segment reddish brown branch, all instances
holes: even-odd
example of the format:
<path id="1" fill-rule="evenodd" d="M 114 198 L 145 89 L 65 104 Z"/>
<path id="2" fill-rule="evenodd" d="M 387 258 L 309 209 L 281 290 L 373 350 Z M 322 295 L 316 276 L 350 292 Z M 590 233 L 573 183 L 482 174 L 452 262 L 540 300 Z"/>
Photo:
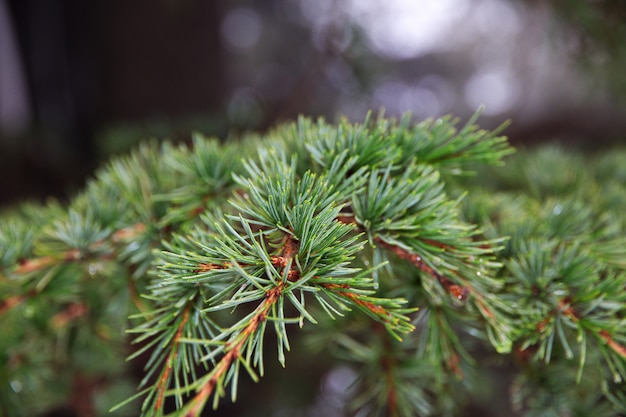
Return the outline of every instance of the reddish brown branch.
<path id="1" fill-rule="evenodd" d="M 197 416 L 203 405 L 213 392 L 218 383 L 235 361 L 239 358 L 241 350 L 256 331 L 261 323 L 266 320 L 271 307 L 278 301 L 284 289 L 284 283 L 280 282 L 278 286 L 271 289 L 266 292 L 265 299 L 247 325 L 238 336 L 236 340 L 229 346 L 228 350 L 216 365 L 212 372 L 209 380 L 196 395 L 191 402 L 191 408 L 185 415 L 185 417 Z"/>
<path id="2" fill-rule="evenodd" d="M 398 246 L 387 243 L 381 237 L 377 237 L 373 240 L 378 244 L 396 254 L 397 256 L 410 262 L 422 271 L 434 277 L 443 287 L 447 291 L 455 298 L 463 302 L 467 300 L 470 294 L 474 295 L 476 303 L 483 316 L 491 320 L 495 319 L 495 315 L 491 309 L 484 303 L 482 295 L 473 289 L 467 281 L 460 277 L 456 277 L 463 285 L 456 284 L 433 269 L 425 263 L 420 255 L 408 251 Z M 337 220 L 346 224 L 354 224 L 358 226 L 357 222 L 352 215 L 349 213 L 338 216 Z M 429 239 L 423 239 L 424 242 L 430 245 L 444 250 L 450 247 L 449 245 Z"/>
<path id="3" fill-rule="evenodd" d="M 89 310 L 87 305 L 79 302 L 70 304 L 62 311 L 56 314 L 52 317 L 51 322 L 52 326 L 56 328 L 61 328 L 65 326 L 70 322 L 81 317 L 85 316 Z"/>
<path id="4" fill-rule="evenodd" d="M 419 255 L 410 252 L 396 245 L 393 245 L 386 242 L 380 237 L 375 238 L 376 243 L 392 252 L 402 259 L 407 260 L 420 269 L 420 270 L 436 277 L 439 279 L 440 275 L 425 263 Z"/>
<path id="5" fill-rule="evenodd" d="M 220 270 L 227 269 L 232 266 L 232 264 L 227 262 L 226 262 L 222 264 L 206 263 L 200 263 L 195 271 L 197 273 L 207 272 L 213 270 Z"/>
<path id="6" fill-rule="evenodd" d="M 292 260 L 297 254 L 299 250 L 299 242 L 295 237 L 290 234 L 286 234 L 283 240 L 283 246 L 281 252 L 282 257 L 288 260 Z"/>
<path id="7" fill-rule="evenodd" d="M 168 384 L 168 380 L 174 365 L 174 363 L 178 355 L 178 347 L 180 339 L 183 334 L 184 328 L 187 323 L 189 316 L 189 308 L 188 306 L 184 311 L 181 322 L 178 327 L 176 334 L 172 342 L 171 350 L 166 363 L 164 370 L 159 379 L 156 385 L 156 390 L 159 392 L 155 404 L 155 410 L 160 410 L 163 404 L 164 395 Z"/>
<path id="8" fill-rule="evenodd" d="M 210 378 L 197 393 L 190 403 L 190 408 L 184 417 L 190 417 L 197 416 L 200 412 L 207 399 L 211 396 L 220 380 L 221 380 L 232 365 L 239 358 L 242 349 L 257 330 L 260 324 L 266 320 L 271 309 L 278 301 L 282 295 L 286 284 L 281 280 L 277 286 L 268 290 L 265 294 L 265 299 L 257 308 L 255 313 L 246 327 L 239 333 L 234 341 L 228 345 L 224 355 L 212 370 Z M 274 266 L 283 269 L 279 272 L 285 273 L 284 268 L 288 267 L 287 276 L 289 281 L 295 280 L 300 276 L 293 264 L 293 260 L 298 252 L 299 248 L 299 242 L 291 235 L 285 235 L 282 244 L 282 248 L 279 256 L 272 257 L 271 261 Z M 206 270 L 215 269 L 224 269 L 214 265 L 214 267 L 210 267 Z"/>
<path id="9" fill-rule="evenodd" d="M 25 294 L 21 294 L 12 296 L 0 302 L 0 315 L 1 315 L 14 308 L 20 305 L 27 300 L 32 297 L 37 293 L 35 290 L 30 290 Z"/>
<path id="10" fill-rule="evenodd" d="M 626 347 L 623 346 L 613 339 L 609 332 L 605 330 L 603 330 L 598 333 L 600 337 L 604 340 L 611 349 L 619 355 L 624 358 L 626 358 Z"/>
<path id="11" fill-rule="evenodd" d="M 82 259 L 82 254 L 79 249 L 73 248 L 64 252 L 59 256 L 46 256 L 21 260 L 14 272 L 19 275 L 42 270 L 63 262 L 74 262 Z M 146 225 L 139 223 L 119 230 L 113 233 L 110 238 L 110 242 L 117 243 L 132 239 L 146 231 Z M 105 239 L 94 242 L 88 250 L 94 251 L 102 247 L 108 241 Z"/>
<path id="12" fill-rule="evenodd" d="M 461 301 L 466 301 L 470 293 L 469 287 L 456 284 L 449 279 L 443 276 L 432 268 L 424 261 L 420 255 L 408 251 L 399 246 L 386 243 L 381 237 L 375 238 L 376 243 L 392 252 L 402 259 L 408 260 L 410 262 L 422 271 L 434 277 L 452 296 Z M 437 242 L 437 247 L 446 247 L 448 246 Z M 431 244 L 434 244 L 433 241 L 427 241 Z"/>
<path id="13" fill-rule="evenodd" d="M 275 256 L 271 257 L 272 266 L 279 268 L 280 272 L 284 274 L 284 269 L 291 265 L 287 273 L 287 278 L 289 282 L 294 282 L 301 278 L 300 271 L 293 265 L 293 261 L 299 250 L 299 242 L 291 235 L 287 234 L 283 239 L 281 252 L 280 256 Z"/>
<path id="14" fill-rule="evenodd" d="M 345 298 L 349 299 L 356 304 L 367 309 L 375 315 L 381 317 L 387 323 L 391 323 L 390 318 L 393 316 L 383 307 L 362 299 L 360 295 L 350 291 L 351 287 L 347 284 L 340 284 L 324 283 L 320 285 L 328 289 Z"/>

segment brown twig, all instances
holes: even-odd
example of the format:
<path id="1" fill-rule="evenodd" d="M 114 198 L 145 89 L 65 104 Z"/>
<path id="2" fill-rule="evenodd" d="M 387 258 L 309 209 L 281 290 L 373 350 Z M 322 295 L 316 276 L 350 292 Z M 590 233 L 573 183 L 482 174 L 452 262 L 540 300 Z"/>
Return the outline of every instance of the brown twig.
<path id="1" fill-rule="evenodd" d="M 421 256 L 415 253 L 412 253 L 399 246 L 390 244 L 379 237 L 375 237 L 375 242 L 385 248 L 392 252 L 402 259 L 408 260 L 410 262 L 422 271 L 434 277 L 452 296 L 461 301 L 466 301 L 470 293 L 470 291 L 467 286 L 463 286 L 456 284 L 433 269 L 423 260 Z M 448 246 L 438 242 L 437 247 L 446 247 Z M 428 241 L 430 245 L 434 241 Z"/>
<path id="2" fill-rule="evenodd" d="M 227 351 L 214 368 L 209 379 L 198 392 L 191 402 L 191 407 L 184 417 L 197 416 L 206 401 L 213 392 L 218 383 L 232 365 L 240 356 L 240 352 L 249 339 L 256 331 L 261 323 L 266 320 L 268 314 L 273 305 L 279 300 L 284 289 L 284 283 L 281 281 L 277 286 L 267 291 L 263 303 L 257 308 L 256 312 L 248 324 L 229 347 Z"/>
<path id="3" fill-rule="evenodd" d="M 54 328 L 61 328 L 65 326 L 70 322 L 78 318 L 85 316 L 89 310 L 87 305 L 80 302 L 69 304 L 64 310 L 54 315 L 51 320 L 51 323 Z"/>
<path id="4" fill-rule="evenodd" d="M 324 283 L 320 285 L 328 289 L 333 291 L 339 295 L 349 299 L 358 305 L 367 309 L 376 315 L 384 318 L 386 322 L 391 315 L 381 306 L 376 305 L 371 302 L 361 299 L 361 296 L 350 291 L 349 291 L 351 287 L 347 284 L 340 284 Z"/>
<path id="5" fill-rule="evenodd" d="M 278 285 L 266 291 L 264 300 L 258 307 L 247 325 L 227 347 L 225 353 L 210 373 L 210 377 L 191 401 L 189 410 L 184 417 L 198 416 L 205 403 L 214 391 L 216 386 L 240 355 L 242 349 L 257 330 L 260 324 L 266 320 L 271 309 L 278 301 L 282 295 L 285 288 L 285 282 L 280 281 Z M 270 258 L 274 267 L 285 268 L 289 267 L 287 275 L 289 282 L 299 277 L 299 272 L 293 265 L 293 261 L 299 249 L 299 242 L 291 235 L 285 235 L 282 242 L 281 255 Z M 227 268 L 231 265 L 203 264 L 206 270 Z M 279 271 L 284 274 L 285 270 Z"/>
<path id="6" fill-rule="evenodd" d="M 155 410 L 160 410 L 163 404 L 164 395 L 168 384 L 168 380 L 174 365 L 174 362 L 178 355 L 178 346 L 189 317 L 189 306 L 187 306 L 184 311 L 182 318 L 174 338 L 172 341 L 171 350 L 166 363 L 164 370 L 159 379 L 155 387 L 158 392 L 158 395 L 155 404 Z"/>
<path id="7" fill-rule="evenodd" d="M 25 294 L 21 294 L 12 296 L 0 302 L 0 315 L 1 315 L 23 303 L 29 298 L 36 294 L 36 291 L 32 290 Z"/>
<path id="8" fill-rule="evenodd" d="M 207 272 L 213 270 L 221 270 L 231 268 L 232 264 L 228 262 L 226 262 L 222 264 L 206 263 L 200 263 L 195 271 L 197 273 Z"/>
<path id="9" fill-rule="evenodd" d="M 18 275 L 22 275 L 43 270 L 62 263 L 80 261 L 83 257 L 82 251 L 76 248 L 72 248 L 62 253 L 58 256 L 45 256 L 21 260 L 13 272 Z M 111 234 L 110 241 L 114 243 L 119 243 L 133 238 L 145 232 L 146 227 L 143 223 L 139 223 L 119 230 Z M 38 292 L 35 290 L 29 290 L 26 294 L 16 295 L 8 298 L 0 302 L 0 315 L 17 306 Z M 96 250 L 102 247 L 107 242 L 106 238 L 93 243 L 88 250 Z M 103 255 L 102 258 L 107 259 L 111 255 Z"/>
<path id="10" fill-rule="evenodd" d="M 601 330 L 598 334 L 606 343 L 612 350 L 622 357 L 626 359 L 626 348 L 622 345 L 615 341 L 607 330 Z"/>
<path id="11" fill-rule="evenodd" d="M 463 285 L 457 284 L 442 275 L 429 266 L 422 258 L 419 254 L 412 253 L 398 246 L 387 243 L 381 237 L 377 237 L 373 240 L 378 244 L 396 254 L 397 256 L 410 262 L 422 271 L 432 276 L 455 298 L 460 301 L 465 302 L 471 293 L 474 297 L 477 308 L 486 319 L 492 321 L 497 317 L 484 301 L 482 294 L 472 288 L 471 284 L 466 280 L 459 276 L 456 277 Z M 349 213 L 344 213 L 336 219 L 344 224 L 351 224 L 359 226 L 355 218 Z M 449 245 L 429 239 L 424 239 L 425 242 L 432 246 L 442 249 L 447 249 Z"/>
<path id="12" fill-rule="evenodd" d="M 601 330 L 595 334 L 606 343 L 609 348 L 622 357 L 626 359 L 626 347 L 616 341 L 607 330 Z M 559 313 L 567 317 L 576 323 L 580 321 L 579 315 L 571 304 L 571 299 L 565 298 L 558 300 L 558 313 Z M 543 332 L 545 328 L 554 318 L 557 311 L 551 311 L 548 316 L 539 322 L 536 327 L 538 332 Z"/>
<path id="13" fill-rule="evenodd" d="M 46 256 L 22 260 L 14 271 L 14 273 L 20 275 L 32 272 L 43 270 L 54 265 L 66 262 L 74 262 L 82 259 L 82 254 L 79 249 L 73 248 L 64 252 L 59 256 Z M 113 233 L 110 238 L 110 242 L 117 243 L 132 239 L 146 231 L 146 225 L 139 223 L 134 225 L 121 229 Z M 90 251 L 94 251 L 102 247 L 107 242 L 106 238 L 93 243 L 89 248 Z"/>

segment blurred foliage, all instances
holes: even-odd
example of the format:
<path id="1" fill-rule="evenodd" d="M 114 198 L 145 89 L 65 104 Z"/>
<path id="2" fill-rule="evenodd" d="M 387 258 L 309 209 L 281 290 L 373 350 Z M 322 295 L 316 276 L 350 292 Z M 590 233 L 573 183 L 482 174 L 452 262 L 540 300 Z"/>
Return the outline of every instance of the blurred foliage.
<path id="1" fill-rule="evenodd" d="M 572 48 L 584 69 L 588 71 L 590 76 L 604 87 L 608 87 L 610 92 L 619 97 L 626 98 L 626 78 L 624 74 L 626 70 L 626 2 L 619 0 L 603 0 L 597 1 L 575 0 L 554 0 L 550 2 L 555 10 L 556 14 L 566 25 L 566 37 L 571 35 L 573 43 Z"/>

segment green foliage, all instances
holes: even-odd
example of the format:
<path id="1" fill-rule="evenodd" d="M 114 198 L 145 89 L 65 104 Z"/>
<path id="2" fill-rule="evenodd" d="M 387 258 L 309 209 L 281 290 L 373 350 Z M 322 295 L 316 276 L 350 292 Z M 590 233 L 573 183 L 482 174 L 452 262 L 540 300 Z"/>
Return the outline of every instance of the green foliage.
<path id="1" fill-rule="evenodd" d="M 451 117 L 412 125 L 408 116 L 398 121 L 370 117 L 361 125 L 343 121 L 336 125 L 305 119 L 278 127 L 264 136 L 223 143 L 196 135 L 191 146 L 147 143 L 128 156 L 112 160 L 68 205 L 24 206 L 3 214 L 0 230 L 1 357 L 6 365 L 0 373 L 0 416 L 33 415 L 61 405 L 79 410 L 78 398 L 88 405 L 84 415 L 162 415 L 196 416 L 222 412 L 227 402 L 254 402 L 255 413 L 335 415 L 410 416 L 462 415 L 465 406 L 480 406 L 489 412 L 507 406 L 518 415 L 590 415 L 619 416 L 626 407 L 623 380 L 626 376 L 626 237 L 626 178 L 622 163 L 625 150 L 586 159 L 554 147 L 519 152 L 502 165 L 512 150 L 499 134 L 478 129 L 473 119 L 460 129 Z M 277 401 L 255 397 L 247 382 L 279 386 L 292 369 L 305 367 L 304 377 L 284 390 Z M 141 368 L 142 377 L 135 381 L 132 366 Z M 311 357 L 325 359 L 312 367 Z"/>

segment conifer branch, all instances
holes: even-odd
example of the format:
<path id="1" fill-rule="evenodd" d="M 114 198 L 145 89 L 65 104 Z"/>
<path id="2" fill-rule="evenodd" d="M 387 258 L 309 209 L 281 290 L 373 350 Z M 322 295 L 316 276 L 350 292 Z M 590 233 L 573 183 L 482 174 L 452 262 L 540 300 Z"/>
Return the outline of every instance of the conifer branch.
<path id="1" fill-rule="evenodd" d="M 243 329 L 233 340 L 229 340 L 224 349 L 224 354 L 214 366 L 211 372 L 205 377 L 200 389 L 189 403 L 188 408 L 184 415 L 188 417 L 198 416 L 202 410 L 207 400 L 214 392 L 217 386 L 221 386 L 226 375 L 236 361 L 241 360 L 240 356 L 245 345 L 249 343 L 261 324 L 266 321 L 270 312 L 276 305 L 285 291 L 285 281 L 279 281 L 275 286 L 265 291 L 264 299 L 247 321 L 247 325 Z M 273 264 L 281 268 L 281 275 L 286 276 L 289 281 L 297 281 L 292 266 L 300 244 L 289 234 L 284 235 L 280 256 L 270 258 Z M 227 268 L 231 265 L 202 265 L 208 270 Z"/>
<path id="2" fill-rule="evenodd" d="M 76 262 L 83 260 L 83 254 L 81 250 L 77 248 L 73 248 L 61 253 L 57 256 L 46 256 L 35 258 L 21 260 L 19 266 L 14 270 L 14 274 L 21 275 L 47 269 L 55 265 L 62 263 Z M 88 253 L 96 252 L 110 242 L 115 244 L 127 241 L 131 241 L 137 239 L 138 235 L 145 233 L 146 227 L 143 223 L 139 223 L 116 231 L 107 239 L 103 239 L 95 242 L 87 249 Z M 112 254 L 101 254 L 100 259 L 108 259 L 112 257 Z"/>
<path id="3" fill-rule="evenodd" d="M 215 408 L 228 391 L 235 402 L 242 368 L 255 382 L 263 376 L 266 326 L 273 326 L 279 364 L 310 357 L 306 351 L 291 348 L 289 337 L 317 338 L 317 344 L 328 352 L 330 370 L 349 362 L 360 375 L 354 386 L 342 393 L 344 405 L 379 416 L 453 415 L 457 399 L 475 396 L 471 369 L 482 365 L 474 355 L 495 348 L 508 372 L 511 347 L 522 368 L 510 388 L 516 407 L 541 416 L 553 411 L 551 401 L 564 405 L 563 414 L 591 415 L 583 410 L 626 409 L 621 380 L 626 379 L 626 338 L 624 323 L 626 276 L 623 151 L 585 161 L 552 148 L 519 153 L 506 170 L 491 170 L 514 151 L 497 132 L 480 130 L 473 119 L 459 129 L 452 117 L 413 125 L 409 116 L 399 121 L 369 117 L 360 125 L 343 120 L 336 125 L 304 118 L 268 133 L 265 140 L 252 139 L 231 145 L 195 135 L 192 147 L 151 143 L 109 163 L 66 208 L 59 204 L 23 207 L 0 221 L 0 316 L 0 352 L 7 352 L 8 367 L 0 373 L 0 414 L 29 415 L 44 403 L 23 404 L 22 398 L 43 398 L 36 388 L 47 386 L 46 375 L 59 375 L 58 382 L 71 381 L 75 368 L 62 353 L 80 351 L 85 371 L 116 383 L 126 371 L 112 364 L 128 344 L 122 328 L 135 335 L 132 357 L 149 356 L 138 392 L 117 408 L 143 397 L 142 416 L 160 416 L 171 402 L 179 416 L 198 417 L 211 398 Z M 310 332 L 292 332 L 288 325 L 312 324 Z M 550 401 L 525 401 L 532 396 Z"/>
<path id="4" fill-rule="evenodd" d="M 205 381 L 199 391 L 190 402 L 188 410 L 184 413 L 185 417 L 191 417 L 199 415 L 208 399 L 222 382 L 226 374 L 236 361 L 240 360 L 240 356 L 244 346 L 249 343 L 250 339 L 257 331 L 260 324 L 266 320 L 269 313 L 279 300 L 282 295 L 284 288 L 284 282 L 280 282 L 277 286 L 267 291 L 265 296 L 265 300 L 259 305 L 250 319 L 247 325 L 235 339 L 229 342 L 224 355 L 217 363 L 211 372 L 204 379 Z"/>
<path id="5" fill-rule="evenodd" d="M 165 392 L 169 382 L 169 378 L 178 355 L 178 348 L 184 329 L 187 324 L 189 317 L 189 304 L 184 309 L 181 319 L 176 332 L 171 342 L 170 351 L 161 375 L 155 385 L 156 399 L 154 406 L 154 411 L 158 412 L 162 409 Z"/>
<path id="6" fill-rule="evenodd" d="M 601 330 L 598 334 L 601 339 L 616 353 L 623 358 L 626 359 L 626 347 L 620 344 L 616 341 L 614 339 L 611 335 L 607 330 Z"/>
<path id="7" fill-rule="evenodd" d="M 51 318 L 51 323 L 53 327 L 58 329 L 66 326 L 70 322 L 84 316 L 88 314 L 89 310 L 88 306 L 81 302 L 72 303 L 63 310 L 56 314 Z"/>
<path id="8" fill-rule="evenodd" d="M 449 279 L 445 277 L 426 264 L 420 255 L 413 253 L 411 253 L 407 250 L 398 246 L 387 243 L 382 237 L 376 237 L 375 242 L 397 255 L 399 258 L 407 260 L 419 269 L 437 280 L 442 286 L 446 290 L 455 298 L 460 301 L 466 301 L 470 293 L 468 287 L 462 286 L 454 283 Z M 431 240 L 428 244 L 432 244 Z M 442 244 L 436 244 L 439 246 Z"/>
<path id="9" fill-rule="evenodd" d="M 3 300 L 0 304 L 0 315 L 4 314 L 14 308 L 18 306 L 24 302 L 29 298 L 36 294 L 36 290 L 32 290 L 25 294 L 14 295 L 7 298 Z"/>

